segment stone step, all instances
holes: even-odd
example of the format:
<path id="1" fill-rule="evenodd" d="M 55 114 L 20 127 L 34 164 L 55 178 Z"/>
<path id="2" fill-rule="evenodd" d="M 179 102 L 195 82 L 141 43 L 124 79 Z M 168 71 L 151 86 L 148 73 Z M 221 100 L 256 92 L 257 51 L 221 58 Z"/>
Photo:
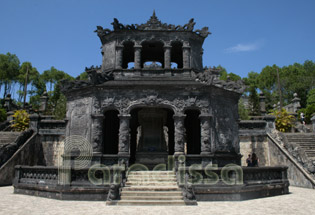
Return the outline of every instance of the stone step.
<path id="1" fill-rule="evenodd" d="M 126 185 L 127 186 L 175 186 L 178 184 L 175 182 L 128 182 L 127 180 Z"/>
<path id="2" fill-rule="evenodd" d="M 177 200 L 183 200 L 183 197 L 181 196 L 121 196 L 121 200 L 146 200 L 150 201 L 155 200 L 166 200 L 170 201 Z"/>
<path id="3" fill-rule="evenodd" d="M 305 141 L 310 142 L 314 142 L 314 138 L 288 138 L 287 137 L 288 141 L 293 142 L 304 142 Z"/>
<path id="4" fill-rule="evenodd" d="M 177 181 L 176 178 L 140 178 L 142 177 L 138 178 L 129 178 L 129 176 L 127 181 L 130 182 L 175 182 Z"/>
<path id="5" fill-rule="evenodd" d="M 173 201 L 165 200 L 120 200 L 118 201 L 114 201 L 109 203 L 109 204 L 126 205 L 133 205 L 154 206 L 158 206 L 163 205 L 167 206 L 167 205 L 171 206 L 178 205 L 186 205 L 184 201 L 182 200 L 171 200 Z"/>
<path id="6" fill-rule="evenodd" d="M 134 175 L 126 177 L 129 179 L 135 179 L 135 180 L 139 179 L 143 179 L 147 180 L 156 179 L 171 180 L 175 180 L 174 179 L 176 180 L 176 177 L 174 176 L 158 176 L 160 175 L 153 176 L 137 175 L 136 176 Z"/>
<path id="7" fill-rule="evenodd" d="M 175 197 L 178 196 L 182 197 L 182 192 L 180 191 L 148 191 L 132 191 L 124 190 L 124 188 L 123 187 L 121 194 L 121 196 L 137 196 L 135 197 L 142 196 L 156 196 L 154 195 L 161 196 L 171 196 Z"/>
<path id="8" fill-rule="evenodd" d="M 125 191 L 181 191 L 181 189 L 177 186 L 127 186 L 122 189 Z"/>
<path id="9" fill-rule="evenodd" d="M 148 174 L 176 174 L 172 171 L 130 171 L 129 174 L 145 174 L 143 173 Z"/>

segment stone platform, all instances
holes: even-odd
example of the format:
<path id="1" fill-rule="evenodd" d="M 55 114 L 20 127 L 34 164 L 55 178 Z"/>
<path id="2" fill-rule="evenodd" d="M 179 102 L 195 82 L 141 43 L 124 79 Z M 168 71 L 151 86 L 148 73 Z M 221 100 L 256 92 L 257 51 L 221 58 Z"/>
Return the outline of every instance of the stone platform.
<path id="1" fill-rule="evenodd" d="M 125 215 L 135 214 L 158 215 L 183 215 L 188 214 L 205 215 L 212 214 L 223 215 L 227 214 L 234 215 L 240 214 L 243 215 L 256 214 L 254 215 L 276 214 L 274 215 L 291 214 L 299 215 L 312 214 L 315 210 L 315 206 L 314 202 L 315 196 L 315 190 L 295 187 L 290 186 L 290 194 L 266 198 L 234 202 L 229 201 L 213 202 L 198 202 L 197 206 L 139 206 L 107 206 L 104 201 L 90 202 L 92 201 L 62 201 L 53 199 L 41 198 L 33 196 L 14 194 L 12 185 L 7 187 L 0 187 L 0 196 L 2 197 L 2 201 L 0 201 L 0 214 L 30 214 L 34 215 L 45 214 L 65 214 L 69 215 L 74 214 L 102 214 Z"/>

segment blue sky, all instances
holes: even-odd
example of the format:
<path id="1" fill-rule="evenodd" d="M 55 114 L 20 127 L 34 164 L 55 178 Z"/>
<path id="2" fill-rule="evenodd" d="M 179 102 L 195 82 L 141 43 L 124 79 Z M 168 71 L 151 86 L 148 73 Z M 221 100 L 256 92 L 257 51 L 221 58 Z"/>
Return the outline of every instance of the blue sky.
<path id="1" fill-rule="evenodd" d="M 306 60 L 315 60 L 315 0 L 196 0 L 192 1 L 182 0 L 158 0 L 154 1 L 146 0 L 0 0 L 0 53 L 10 52 L 16 54 L 21 62 L 30 61 L 41 72 L 53 66 L 68 73 L 74 77 L 83 72 L 86 66 L 101 65 L 100 41 L 94 31 L 97 25 L 112 29 L 111 23 L 115 16 L 122 24 L 136 24 L 145 23 L 150 17 L 154 9 L 158 18 L 163 22 L 178 25 L 186 24 L 190 18 L 194 18 L 196 23 L 195 29 L 207 26 L 212 33 L 204 42 L 204 66 L 214 66 L 221 65 L 226 68 L 228 72 L 232 72 L 244 77 L 251 71 L 260 72 L 264 66 L 276 64 L 282 66 L 291 64 L 295 62 L 302 63 Z"/>

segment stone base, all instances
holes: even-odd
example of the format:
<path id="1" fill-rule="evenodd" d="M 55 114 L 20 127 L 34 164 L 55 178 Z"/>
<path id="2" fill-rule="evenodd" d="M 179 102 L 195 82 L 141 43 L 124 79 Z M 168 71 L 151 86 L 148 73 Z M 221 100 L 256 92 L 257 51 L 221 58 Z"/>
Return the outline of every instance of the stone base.
<path id="1" fill-rule="evenodd" d="M 109 186 L 105 187 L 95 188 L 86 188 L 88 187 L 83 188 L 63 187 L 65 188 L 53 186 L 48 186 L 42 187 L 38 185 L 31 185 L 27 184 L 23 185 L 24 184 L 19 184 L 18 186 L 14 186 L 14 193 L 16 194 L 20 194 L 36 196 L 54 199 L 63 200 L 71 200 L 94 201 L 105 201 L 107 198 L 108 193 L 109 189 Z"/>
<path id="2" fill-rule="evenodd" d="M 209 186 L 205 186 L 199 185 L 194 187 L 195 196 L 197 201 L 237 201 L 253 199 L 274 196 L 278 195 L 289 194 L 288 183 L 280 183 L 276 184 L 253 185 L 235 186 L 223 186 L 211 187 L 209 190 Z"/>

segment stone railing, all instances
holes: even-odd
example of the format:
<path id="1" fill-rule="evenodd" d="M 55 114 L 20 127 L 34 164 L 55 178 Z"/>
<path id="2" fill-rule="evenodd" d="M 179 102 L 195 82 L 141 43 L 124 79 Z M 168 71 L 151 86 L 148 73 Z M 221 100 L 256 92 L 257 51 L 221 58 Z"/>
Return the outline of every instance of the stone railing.
<path id="1" fill-rule="evenodd" d="M 192 188 L 193 194 L 198 201 L 207 200 L 216 200 L 220 201 L 235 200 L 240 200 L 263 197 L 284 194 L 288 193 L 289 182 L 287 178 L 287 167 L 283 166 L 271 167 L 242 167 L 235 165 L 233 166 L 227 166 L 218 168 L 214 167 L 206 168 L 179 168 L 177 175 L 180 187 L 187 187 L 188 183 Z"/>
<path id="2" fill-rule="evenodd" d="M 64 169 L 58 169 L 58 167 L 40 166 L 21 166 L 19 165 L 15 167 L 15 172 L 14 185 L 15 193 L 28 194 L 58 199 L 75 200 L 88 200 L 93 201 L 98 200 L 102 201 L 107 200 L 115 200 L 119 198 L 120 194 L 120 187 L 125 185 L 125 170 L 122 168 L 94 166 L 87 168 L 78 169 L 70 168 L 66 178 L 70 179 L 65 183 L 64 179 L 65 175 Z"/>
<path id="3" fill-rule="evenodd" d="M 32 136 L 34 130 L 29 129 L 21 133 L 20 136 L 18 136 L 14 142 L 7 145 L 0 149 L 0 167 L 8 160 L 9 160 L 12 155 Z"/>

